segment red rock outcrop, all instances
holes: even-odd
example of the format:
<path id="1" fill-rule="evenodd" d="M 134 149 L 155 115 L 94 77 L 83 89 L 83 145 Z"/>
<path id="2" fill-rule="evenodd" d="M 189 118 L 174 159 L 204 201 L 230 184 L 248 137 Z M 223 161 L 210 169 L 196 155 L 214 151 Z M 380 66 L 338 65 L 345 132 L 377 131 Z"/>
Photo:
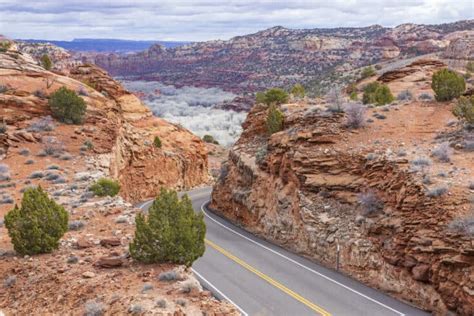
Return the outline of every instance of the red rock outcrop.
<path id="1" fill-rule="evenodd" d="M 451 219 L 465 213 L 469 206 L 465 184 L 457 191 L 451 187 L 452 194 L 436 198 L 427 196 L 425 186 L 409 168 L 407 159 L 387 154 L 392 150 L 380 148 L 379 142 L 369 143 L 369 127 L 357 134 L 344 128 L 344 114 L 329 115 L 317 106 L 292 104 L 283 106 L 285 117 L 284 130 L 268 137 L 265 130 L 266 108 L 256 105 L 248 115 L 241 138 L 230 151 L 228 160 L 213 191 L 211 207 L 217 212 L 253 232 L 281 245 L 331 267 L 336 265 L 336 246 L 341 246 L 340 269 L 363 282 L 439 315 L 445 315 L 448 309 L 462 315 L 472 315 L 474 311 L 474 244 L 472 238 L 447 229 Z M 358 202 L 362 192 L 373 192 L 383 207 L 366 216 Z M 374 159 L 366 156 L 370 150 L 386 153 Z M 401 109 L 408 116 L 419 115 L 410 108 Z M 390 138 L 392 128 L 387 127 L 384 135 Z M 471 156 L 467 157 L 467 165 L 472 169 Z M 377 124 L 376 131 L 383 129 L 383 123 Z M 413 130 L 419 120 L 413 119 Z M 433 135 L 428 131 L 421 135 Z"/>
<path id="2" fill-rule="evenodd" d="M 207 151 L 203 142 L 189 131 L 159 118 L 153 117 L 149 109 L 144 106 L 137 97 L 127 91 L 104 71 L 94 65 L 81 65 L 70 70 L 70 77 L 46 71 L 24 54 L 14 51 L 0 57 L 0 83 L 9 89 L 0 95 L 0 117 L 9 124 L 16 125 L 23 121 L 51 114 L 45 96 L 64 86 L 81 93 L 87 104 L 86 124 L 92 124 L 96 130 L 82 132 L 90 135 L 94 142 L 94 151 L 102 157 L 99 163 L 110 168 L 111 175 L 119 179 L 122 186 L 122 195 L 132 201 L 139 201 L 156 195 L 162 186 L 186 189 L 207 182 L 209 178 L 207 167 Z M 157 148 L 152 144 L 155 136 L 161 137 L 162 148 Z M 9 139 L 0 140 L 4 151 L 8 150 Z"/>
<path id="3" fill-rule="evenodd" d="M 152 46 L 149 50 L 123 56 L 112 54 L 98 54 L 93 61 L 114 75 L 135 76 L 140 79 L 155 80 L 177 86 L 219 87 L 237 93 L 257 91 L 275 86 L 288 86 L 298 82 L 320 81 L 342 64 L 355 69 L 381 60 L 398 57 L 413 56 L 443 51 L 452 42 L 462 37 L 474 27 L 474 19 L 447 24 L 431 25 L 404 24 L 393 28 L 385 28 L 378 25 L 356 28 L 312 29 L 289 29 L 282 27 L 274 27 L 252 34 L 238 36 L 226 41 L 218 41 L 198 42 L 174 48 L 165 48 L 159 45 Z"/>

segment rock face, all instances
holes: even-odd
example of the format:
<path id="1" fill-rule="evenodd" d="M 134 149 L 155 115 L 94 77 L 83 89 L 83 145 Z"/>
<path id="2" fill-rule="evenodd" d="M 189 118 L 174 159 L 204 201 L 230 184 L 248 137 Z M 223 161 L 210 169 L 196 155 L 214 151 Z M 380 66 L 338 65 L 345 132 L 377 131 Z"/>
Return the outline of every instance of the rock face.
<path id="1" fill-rule="evenodd" d="M 344 128 L 344 114 L 329 114 L 318 107 L 305 104 L 290 104 L 282 107 L 285 117 L 284 130 L 269 137 L 266 133 L 265 124 L 267 109 L 256 105 L 248 115 L 241 138 L 230 151 L 227 163 L 223 166 L 220 177 L 214 188 L 211 207 L 217 212 L 249 230 L 281 245 L 331 267 L 335 267 L 337 245 L 341 246 L 340 269 L 359 280 L 427 310 L 444 315 L 448 309 L 462 315 L 472 315 L 474 311 L 474 272 L 473 241 L 471 237 L 452 232 L 447 227 L 450 220 L 468 208 L 465 185 L 462 193 L 436 198 L 429 198 L 421 181 L 407 167 L 407 159 L 381 155 L 375 159 L 366 157 L 368 151 L 380 149 L 379 140 L 374 144 L 363 145 L 358 139 L 369 139 L 369 126 L 360 135 Z M 383 207 L 374 209 L 374 213 L 366 214 L 358 202 L 362 199 L 360 194 L 372 194 Z M 375 132 L 379 132 L 385 122 L 377 125 Z M 405 115 L 416 115 L 408 107 Z M 387 128 L 383 137 L 389 136 L 391 128 Z M 400 115 L 403 108 L 391 115 Z M 392 152 L 381 148 L 381 152 Z"/>
<path id="2" fill-rule="evenodd" d="M 455 39 L 451 40 L 449 45 L 445 51 L 443 55 L 446 58 L 455 59 L 470 60 L 474 59 L 474 30 L 469 32 L 463 32 L 461 36 L 455 38 Z"/>
<path id="3" fill-rule="evenodd" d="M 275 27 L 249 35 L 235 37 L 227 41 L 219 41 L 199 42 L 175 48 L 168 48 L 158 45 L 152 46 L 148 51 L 124 56 L 98 54 L 93 61 L 114 75 L 135 76 L 141 79 L 157 80 L 167 84 L 179 86 L 186 85 L 208 87 L 219 87 L 236 93 L 254 91 L 275 86 L 282 86 L 324 77 L 331 72 L 339 65 L 345 64 L 355 68 L 374 63 L 383 59 L 388 59 L 400 56 L 411 56 L 442 51 L 453 41 L 464 36 L 466 32 L 471 32 L 474 27 L 474 19 L 449 24 L 435 25 L 426 25 L 404 24 L 391 29 L 378 26 L 354 28 L 316 29 L 294 30 L 279 27 Z"/>
<path id="4" fill-rule="evenodd" d="M 80 134 L 88 134 L 94 142 L 94 151 L 102 157 L 98 167 L 108 167 L 112 176 L 120 180 L 122 188 L 121 195 L 133 202 L 156 196 L 162 186 L 186 189 L 207 182 L 209 178 L 207 167 L 207 151 L 203 142 L 187 130 L 152 116 L 151 112 L 134 95 L 127 91 L 104 71 L 93 65 L 80 65 L 69 70 L 69 76 L 62 75 L 46 71 L 35 63 L 28 55 L 15 51 L 0 55 L 0 84 L 7 86 L 8 91 L 0 95 L 0 117 L 9 124 L 16 125 L 23 121 L 51 114 L 44 95 L 50 94 L 60 87 L 65 86 L 80 93 L 87 103 L 86 124 L 95 124 L 95 131 L 76 131 Z M 0 135 L 0 144 L 4 153 L 8 152 L 8 148 L 14 141 L 14 134 Z M 153 144 L 154 137 L 159 137 L 162 142 L 162 148 L 156 148 Z"/>

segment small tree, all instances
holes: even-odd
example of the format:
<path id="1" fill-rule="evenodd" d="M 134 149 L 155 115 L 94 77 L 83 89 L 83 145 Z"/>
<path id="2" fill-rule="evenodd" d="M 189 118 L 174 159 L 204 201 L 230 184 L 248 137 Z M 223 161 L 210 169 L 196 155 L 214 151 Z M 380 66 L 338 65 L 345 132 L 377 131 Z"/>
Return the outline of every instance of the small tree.
<path id="1" fill-rule="evenodd" d="M 25 191 L 22 200 L 21 207 L 15 206 L 5 217 L 5 224 L 15 250 L 22 255 L 30 255 L 42 253 L 48 253 L 58 248 L 60 239 L 68 229 L 68 214 L 64 208 L 48 197 L 47 193 L 40 188 L 30 188 Z"/>
<path id="2" fill-rule="evenodd" d="M 217 140 L 216 141 L 212 135 L 207 134 L 202 137 L 204 138 L 202 138 L 204 142 L 209 143 L 215 144 L 219 144 L 219 143 Z"/>
<path id="3" fill-rule="evenodd" d="M 362 100 L 364 104 L 372 104 L 376 102 L 375 99 L 375 94 L 376 90 L 380 87 L 380 84 L 376 81 L 375 81 L 368 84 L 364 87 L 364 90 Z"/>
<path id="4" fill-rule="evenodd" d="M 460 97 L 457 103 L 457 104 L 453 110 L 453 114 L 460 119 L 464 121 L 465 121 L 469 128 L 470 128 L 474 127 L 474 96 L 469 97 L 471 98 L 464 97 Z"/>
<path id="5" fill-rule="evenodd" d="M 375 82 L 370 83 L 365 87 L 362 100 L 364 104 L 373 104 L 382 105 L 387 104 L 393 102 L 394 98 L 388 86 L 379 83 L 375 81 Z"/>
<path id="6" fill-rule="evenodd" d="M 12 44 L 10 41 L 0 41 L 0 52 L 4 52 L 8 51 L 8 48 L 9 50 Z"/>
<path id="7" fill-rule="evenodd" d="M 65 87 L 62 87 L 52 94 L 49 101 L 49 105 L 52 111 L 54 116 L 61 121 L 70 124 L 78 124 L 82 123 L 86 112 L 86 105 L 83 99 L 76 94 L 76 92 Z"/>
<path id="8" fill-rule="evenodd" d="M 298 83 L 294 85 L 291 91 L 291 93 L 294 97 L 299 98 L 304 98 L 305 94 L 305 90 L 303 86 L 300 84 Z"/>
<path id="9" fill-rule="evenodd" d="M 43 54 L 41 58 L 41 64 L 44 69 L 49 70 L 52 68 L 52 62 L 48 54 Z"/>
<path id="10" fill-rule="evenodd" d="M 380 85 L 377 89 L 375 93 L 375 101 L 377 105 L 384 105 L 390 103 L 394 101 L 394 97 L 391 92 L 388 86 L 386 85 Z"/>
<path id="11" fill-rule="evenodd" d="M 351 92 L 349 98 L 351 99 L 349 100 L 356 101 L 358 100 L 358 96 L 356 91 L 352 91 L 354 92 Z"/>
<path id="12" fill-rule="evenodd" d="M 464 78 L 453 71 L 445 68 L 440 70 L 433 74 L 431 87 L 435 93 L 435 97 L 437 101 L 449 101 L 460 96 L 465 90 L 465 83 Z"/>
<path id="13" fill-rule="evenodd" d="M 162 147 L 162 143 L 160 138 L 157 136 L 155 136 L 154 139 L 153 144 L 154 142 L 154 146 L 157 148 L 161 148 Z"/>
<path id="14" fill-rule="evenodd" d="M 108 196 L 114 196 L 118 194 L 120 190 L 120 184 L 116 181 L 111 179 L 105 178 L 101 178 L 91 186 L 90 189 L 96 196 L 101 196 L 99 197 Z"/>
<path id="15" fill-rule="evenodd" d="M 289 96 L 283 89 L 277 88 L 273 88 L 271 89 L 270 89 L 265 92 L 263 97 L 262 98 L 262 94 L 257 94 L 257 99 L 259 100 L 258 102 L 264 103 L 268 105 L 275 104 L 275 105 L 279 105 L 288 102 Z"/>
<path id="16" fill-rule="evenodd" d="M 284 116 L 282 112 L 273 104 L 269 106 L 266 123 L 268 133 L 271 134 L 282 130 L 283 128 Z"/>
<path id="17" fill-rule="evenodd" d="M 375 70 L 370 66 L 369 66 L 365 68 L 364 68 L 361 73 L 361 79 L 363 79 L 367 78 L 376 74 Z"/>
<path id="18" fill-rule="evenodd" d="M 193 262 L 204 254 L 205 248 L 204 240 L 206 229 L 202 213 L 196 214 L 193 209 L 190 199 L 185 194 L 180 201 L 176 192 L 171 190 L 161 189 L 159 196 L 155 199 L 148 212 L 148 217 L 141 213 L 136 216 L 136 227 L 134 239 L 130 244 L 129 248 L 131 256 L 136 260 L 146 263 L 163 263 L 167 262 L 191 266 Z"/>
<path id="19" fill-rule="evenodd" d="M 259 104 L 266 103 L 265 94 L 264 92 L 257 92 L 256 95 L 256 103 Z"/>

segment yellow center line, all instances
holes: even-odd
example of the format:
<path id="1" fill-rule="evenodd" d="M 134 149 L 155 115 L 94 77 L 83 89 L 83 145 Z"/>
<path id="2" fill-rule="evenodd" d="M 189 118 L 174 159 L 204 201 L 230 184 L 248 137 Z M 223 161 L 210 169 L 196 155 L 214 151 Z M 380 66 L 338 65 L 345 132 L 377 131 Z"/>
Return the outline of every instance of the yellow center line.
<path id="1" fill-rule="evenodd" d="M 291 290 L 275 280 L 251 266 L 247 263 L 227 251 L 213 242 L 205 238 L 205 242 L 210 246 L 224 255 L 235 262 L 261 278 L 290 296 L 309 307 L 311 309 L 323 316 L 330 316 L 331 314 L 322 308 L 315 304 L 311 302 L 297 293 Z"/>

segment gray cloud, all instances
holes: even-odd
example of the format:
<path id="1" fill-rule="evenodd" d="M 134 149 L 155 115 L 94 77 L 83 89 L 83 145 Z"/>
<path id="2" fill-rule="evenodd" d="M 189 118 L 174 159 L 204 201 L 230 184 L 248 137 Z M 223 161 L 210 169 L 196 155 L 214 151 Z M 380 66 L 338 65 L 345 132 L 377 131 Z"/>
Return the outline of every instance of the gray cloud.
<path id="1" fill-rule="evenodd" d="M 362 26 L 377 24 L 392 26 L 407 22 L 428 24 L 443 23 L 464 19 L 473 19 L 473 0 L 457 0 L 455 6 L 451 0 L 330 0 L 260 1 L 256 0 L 220 1 L 124 0 L 105 1 L 49 0 L 0 0 L 0 33 L 15 38 L 69 39 L 82 37 L 169 40 L 188 40 L 193 41 L 215 39 L 226 39 L 233 36 L 246 34 L 277 25 L 293 28 L 308 28 L 321 27 Z"/>

